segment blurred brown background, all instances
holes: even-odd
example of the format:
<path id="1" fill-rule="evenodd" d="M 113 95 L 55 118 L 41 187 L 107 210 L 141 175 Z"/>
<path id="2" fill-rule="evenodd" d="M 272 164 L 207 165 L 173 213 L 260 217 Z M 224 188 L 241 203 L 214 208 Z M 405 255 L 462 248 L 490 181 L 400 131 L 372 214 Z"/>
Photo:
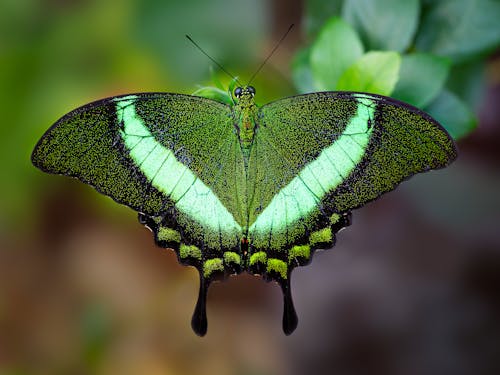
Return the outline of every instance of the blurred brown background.
<path id="1" fill-rule="evenodd" d="M 226 68 L 247 80 L 289 24 L 299 24 L 255 81 L 261 103 L 294 93 L 289 76 L 289 59 L 300 43 L 301 3 L 278 1 L 162 1 L 6 0 L 0 6 L 1 183 L 0 188 L 0 374 L 256 374 L 500 374 L 500 56 L 489 57 L 485 85 L 477 111 L 481 122 L 476 132 L 459 143 L 459 158 L 450 168 L 414 177 L 394 192 L 353 213 L 353 225 L 339 235 L 336 248 L 317 254 L 310 266 L 295 270 L 291 281 L 300 327 L 288 338 L 281 333 L 281 293 L 278 287 L 246 274 L 211 287 L 208 306 L 209 332 L 203 339 L 191 332 L 190 319 L 197 298 L 198 278 L 195 269 L 179 266 L 173 252 L 155 248 L 151 234 L 136 221 L 136 214 L 74 180 L 43 174 L 31 166 L 29 156 L 36 141 L 58 117 L 78 106 L 101 97 L 136 91 L 194 92 L 198 83 L 208 83 L 210 62 L 187 42 L 183 35 L 188 33 Z"/>

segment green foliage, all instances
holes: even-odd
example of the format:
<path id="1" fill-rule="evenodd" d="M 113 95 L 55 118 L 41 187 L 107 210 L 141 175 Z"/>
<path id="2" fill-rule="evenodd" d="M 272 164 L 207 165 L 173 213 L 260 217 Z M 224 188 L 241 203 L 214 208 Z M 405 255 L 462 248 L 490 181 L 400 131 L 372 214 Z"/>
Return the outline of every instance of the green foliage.
<path id="1" fill-rule="evenodd" d="M 382 1 L 378 0 L 351 0 L 345 1 L 342 10 L 342 18 L 355 28 L 360 35 L 368 50 L 391 50 L 402 52 L 406 50 L 410 44 L 415 33 L 417 26 L 419 14 L 419 0 L 386 0 Z"/>
<path id="2" fill-rule="evenodd" d="M 472 112 L 464 102 L 453 93 L 444 88 L 439 95 L 426 109 L 441 123 L 446 125 L 448 131 L 453 138 L 459 139 L 465 136 L 470 131 L 468 130 L 474 128 L 477 120 Z"/>
<path id="3" fill-rule="evenodd" d="M 406 102 L 418 107 L 422 108 L 426 106 L 435 99 L 442 89 L 447 78 L 450 66 L 449 60 L 432 54 L 416 52 L 404 55 L 402 59 L 399 79 L 393 93 L 394 96 Z"/>
<path id="4" fill-rule="evenodd" d="M 388 52 L 372 51 L 365 54 L 344 71 L 337 84 L 337 89 L 343 91 L 355 91 L 372 92 L 384 95 L 390 95 L 393 90 L 398 79 L 398 74 L 401 60 L 400 55 L 396 52 L 386 51 Z"/>
<path id="5" fill-rule="evenodd" d="M 421 29 L 416 39 L 416 48 L 452 58 L 455 62 L 468 60 L 475 55 L 481 55 L 498 47 L 500 38 L 500 2 L 496 0 L 442 0 L 429 3 L 424 12 L 421 25 Z"/>
<path id="6" fill-rule="evenodd" d="M 339 15 L 342 8 L 343 0 L 331 0 L 327 1 L 323 0 L 309 0 L 305 2 L 305 12 L 304 19 L 306 27 L 306 32 L 309 34 L 314 35 L 321 29 L 323 25 L 331 16 L 335 15 Z"/>
<path id="7" fill-rule="evenodd" d="M 227 89 L 225 89 L 223 83 L 221 82 L 213 69 L 211 69 L 211 77 L 215 87 L 211 86 L 203 86 L 191 94 L 197 96 L 204 97 L 210 99 L 212 99 L 224 104 L 231 105 L 233 104 L 232 93 L 236 86 L 237 82 L 237 78 L 233 78 L 228 85 Z"/>
<path id="8" fill-rule="evenodd" d="M 215 100 L 222 103 L 229 105 L 232 103 L 231 97 L 228 93 L 227 91 L 219 89 L 220 88 L 208 86 L 205 86 L 200 88 L 191 94 L 193 95 Z"/>
<path id="9" fill-rule="evenodd" d="M 313 44 L 310 55 L 310 64 L 314 79 L 319 90 L 329 90 L 335 87 L 341 75 L 363 55 L 364 49 L 358 34 L 352 28 L 349 24 L 338 18 L 332 18 L 324 27 Z M 335 60 L 335 64 L 331 63 Z"/>
<path id="10" fill-rule="evenodd" d="M 475 128 L 477 121 L 473 110 L 479 101 L 483 81 L 482 77 L 485 56 L 500 45 L 500 3 L 492 0 L 444 0 L 436 2 L 421 0 L 402 1 L 394 0 L 364 0 L 332 1 L 327 7 L 324 2 L 309 0 L 306 7 L 306 33 L 312 38 L 309 44 L 297 52 L 292 64 L 293 77 L 296 88 L 302 93 L 325 90 L 365 91 L 394 97 L 418 107 L 429 113 L 444 125 L 455 139 L 463 138 Z"/>

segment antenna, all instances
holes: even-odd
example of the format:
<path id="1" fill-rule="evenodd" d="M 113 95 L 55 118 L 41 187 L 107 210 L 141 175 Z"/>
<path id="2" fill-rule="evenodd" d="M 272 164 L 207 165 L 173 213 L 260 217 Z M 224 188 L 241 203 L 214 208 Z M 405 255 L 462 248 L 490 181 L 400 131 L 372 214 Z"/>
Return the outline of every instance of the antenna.
<path id="1" fill-rule="evenodd" d="M 243 86 L 241 84 L 236 77 L 229 72 L 220 64 L 206 52 L 188 35 L 186 33 L 186 38 L 196 47 L 206 56 L 214 63 L 215 63 L 217 67 L 218 67 L 229 76 L 238 83 L 239 86 Z"/>
<path id="2" fill-rule="evenodd" d="M 252 76 L 247 85 L 251 85 L 250 84 L 263 67 L 274 53 L 286 37 L 294 26 L 294 24 L 291 24 L 288 29 L 281 38 L 267 57 L 261 64 L 254 74 Z"/>

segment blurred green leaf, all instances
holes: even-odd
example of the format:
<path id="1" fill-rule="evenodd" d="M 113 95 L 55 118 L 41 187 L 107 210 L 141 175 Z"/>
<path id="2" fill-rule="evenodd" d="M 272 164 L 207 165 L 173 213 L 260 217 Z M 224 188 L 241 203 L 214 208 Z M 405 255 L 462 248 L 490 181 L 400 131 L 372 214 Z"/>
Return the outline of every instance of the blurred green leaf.
<path id="1" fill-rule="evenodd" d="M 477 59 L 452 66 L 446 86 L 449 90 L 455 93 L 461 99 L 465 101 L 470 108 L 477 109 L 482 101 L 485 91 L 485 82 L 486 78 L 485 71 L 485 64 L 483 59 Z"/>
<path id="2" fill-rule="evenodd" d="M 333 17 L 322 29 L 319 35 L 311 47 L 310 58 L 311 69 L 317 90 L 334 90 L 340 77 L 344 71 L 362 56 L 363 52 L 363 46 L 356 32 L 351 26 L 341 19 L 337 17 Z"/>
<path id="3" fill-rule="evenodd" d="M 340 15 L 341 10 L 344 0 L 331 0 L 327 1 L 323 0 L 309 0 L 305 2 L 306 13 L 305 14 L 305 30 L 309 35 L 316 34 L 328 20 L 331 17 Z"/>
<path id="4" fill-rule="evenodd" d="M 473 113 L 462 100 L 461 100 L 453 93 L 447 90 L 443 90 L 440 94 L 425 110 L 446 128 L 446 129 L 455 140 L 462 138 L 473 130 L 474 130 L 477 125 L 477 119 Z"/>
<path id="5" fill-rule="evenodd" d="M 343 18 L 352 25 L 359 33 L 364 43 L 367 50 L 393 50 L 402 52 L 408 48 L 415 34 L 419 17 L 419 0 L 350 0 L 345 2 L 342 11 Z"/>
<path id="6" fill-rule="evenodd" d="M 294 84 L 296 88 L 299 93 L 305 93 L 312 92 L 316 90 L 312 73 L 310 65 L 310 48 L 303 48 L 298 50 L 293 59 L 292 64 L 292 77 Z"/>
<path id="7" fill-rule="evenodd" d="M 222 103 L 229 105 L 232 104 L 232 100 L 227 91 L 219 89 L 220 88 L 207 86 L 206 87 L 202 87 L 191 94 L 191 95 L 198 96 L 215 100 Z"/>
<path id="8" fill-rule="evenodd" d="M 215 87 L 221 89 L 219 90 L 223 90 L 225 89 L 224 86 L 218 76 L 217 71 L 212 67 L 214 66 L 210 66 L 209 68 L 211 80 L 214 83 Z"/>
<path id="9" fill-rule="evenodd" d="M 433 2 L 424 13 L 420 30 L 416 39 L 416 47 L 421 50 L 426 50 L 436 54 L 449 57 L 456 61 L 467 59 L 476 54 L 491 50 L 500 45 L 500 1 L 496 0 L 443 0 Z"/>
<path id="10" fill-rule="evenodd" d="M 425 53 L 415 53 L 402 56 L 399 79 L 393 92 L 392 96 L 420 108 L 422 108 L 431 102 L 439 93 L 443 87 L 449 72 L 450 67 L 450 63 L 448 59 Z"/>
<path id="11" fill-rule="evenodd" d="M 232 95 L 230 94 L 233 93 L 236 86 L 238 82 L 237 77 L 234 77 L 230 82 L 228 86 L 228 95 Z"/>
<path id="12" fill-rule="evenodd" d="M 400 55 L 396 52 L 389 51 L 387 52 L 379 52 L 373 51 L 365 54 L 342 74 L 338 82 L 337 90 L 342 91 L 358 91 L 374 93 L 388 96 L 392 93 L 398 78 L 401 59 Z"/>

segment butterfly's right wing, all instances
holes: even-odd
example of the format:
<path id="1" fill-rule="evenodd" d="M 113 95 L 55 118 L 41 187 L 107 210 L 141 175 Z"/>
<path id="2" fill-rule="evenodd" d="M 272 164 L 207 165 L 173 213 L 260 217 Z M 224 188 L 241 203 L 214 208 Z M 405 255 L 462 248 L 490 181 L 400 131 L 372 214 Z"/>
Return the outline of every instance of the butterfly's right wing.
<path id="1" fill-rule="evenodd" d="M 33 151 L 32 160 L 34 165 L 46 172 L 73 176 L 94 187 L 100 192 L 152 218 L 160 225 L 160 217 L 165 219 L 171 231 L 164 230 L 156 235 L 172 244 L 185 243 L 218 255 L 225 249 L 238 248 L 241 235 L 237 180 L 242 181 L 243 164 L 232 120 L 230 107 L 212 100 L 193 96 L 163 93 L 151 93 L 113 97 L 92 103 L 72 111 L 61 119 L 45 133 Z M 191 249 L 191 256 L 202 256 Z"/>
<path id="2" fill-rule="evenodd" d="M 118 202 L 129 206 L 140 213 L 140 220 L 154 230 L 157 245 L 176 249 L 180 262 L 195 266 L 200 272 L 200 291 L 191 326 L 197 334 L 204 335 L 208 329 L 205 306 L 208 285 L 212 279 L 228 272 L 237 272 L 241 270 L 240 243 L 242 233 L 241 224 L 247 207 L 242 203 L 245 178 L 243 159 L 230 107 L 207 98 L 167 93 L 152 93 L 113 97 L 89 104 L 67 114 L 45 133 L 36 146 L 32 155 L 33 164 L 46 172 L 76 177 Z"/>

